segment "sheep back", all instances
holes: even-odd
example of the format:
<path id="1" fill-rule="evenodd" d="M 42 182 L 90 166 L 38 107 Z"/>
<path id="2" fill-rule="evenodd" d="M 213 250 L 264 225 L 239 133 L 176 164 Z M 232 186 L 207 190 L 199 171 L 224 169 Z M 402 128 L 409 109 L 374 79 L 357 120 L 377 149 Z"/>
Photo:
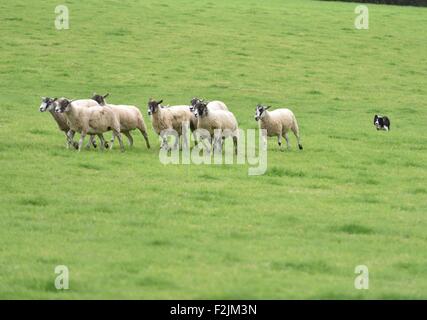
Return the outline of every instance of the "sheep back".
<path id="1" fill-rule="evenodd" d="M 187 121 L 191 127 L 195 127 L 196 119 L 194 115 L 190 110 L 190 106 L 182 105 L 180 106 L 176 106 L 166 107 L 159 109 L 161 114 L 161 118 L 156 128 L 154 128 L 158 134 L 163 130 L 168 129 L 173 129 L 177 132 L 181 134 L 182 132 L 182 124 Z M 153 128 L 154 126 L 154 121 L 153 122 Z"/>
<path id="2" fill-rule="evenodd" d="M 109 106 L 115 114 L 118 119 L 119 119 L 121 131 L 125 132 L 133 130 L 139 127 L 145 128 L 145 126 L 142 115 L 140 111 L 137 107 L 128 105 L 115 105 L 110 104 L 106 105 Z"/>
<path id="3" fill-rule="evenodd" d="M 228 109 L 226 105 L 221 101 L 212 101 L 207 104 L 207 108 L 210 110 L 224 110 L 228 111 Z"/>
<path id="4" fill-rule="evenodd" d="M 214 133 L 214 129 L 229 130 L 234 131 L 238 129 L 237 121 L 233 113 L 229 111 L 223 110 L 213 110 L 208 112 L 208 115 L 203 117 L 199 118 L 198 123 L 198 128 L 206 129 L 212 136 Z"/>
<path id="5" fill-rule="evenodd" d="M 268 111 L 268 119 L 261 119 L 260 126 L 261 129 L 267 129 L 267 136 L 275 136 L 283 133 L 293 128 L 295 128 L 296 124 L 295 116 L 291 110 L 284 108 L 280 108 L 282 109 L 277 109 L 272 111 Z"/>
<path id="6" fill-rule="evenodd" d="M 73 102 L 71 103 L 72 107 L 72 111 L 66 114 L 67 119 L 71 130 L 81 133 L 83 131 L 89 134 L 94 134 L 103 133 L 110 130 L 114 129 L 120 132 L 120 125 L 119 121 L 110 107 L 106 106 L 101 106 L 97 105 L 90 107 L 83 107 L 77 103 Z"/>

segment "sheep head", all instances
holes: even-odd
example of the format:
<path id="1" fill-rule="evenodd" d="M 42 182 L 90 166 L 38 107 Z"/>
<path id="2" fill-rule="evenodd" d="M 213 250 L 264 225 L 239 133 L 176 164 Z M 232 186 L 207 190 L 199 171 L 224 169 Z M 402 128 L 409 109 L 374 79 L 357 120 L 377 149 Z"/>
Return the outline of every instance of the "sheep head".
<path id="1" fill-rule="evenodd" d="M 199 100 L 194 107 L 195 108 L 195 112 L 194 113 L 195 117 L 202 117 L 207 115 L 208 113 L 207 102 L 203 100 Z"/>
<path id="2" fill-rule="evenodd" d="M 61 99 L 57 99 L 54 103 L 55 108 L 55 112 L 60 113 L 66 112 L 69 111 L 69 107 L 73 101 L 66 98 L 59 98 Z"/>
<path id="3" fill-rule="evenodd" d="M 91 99 L 96 101 L 97 103 L 101 105 L 105 105 L 106 103 L 105 98 L 109 96 L 109 93 L 108 93 L 104 95 L 103 96 L 95 93 L 93 93 L 93 95 Z"/>
<path id="4" fill-rule="evenodd" d="M 42 97 L 42 101 L 40 106 L 39 109 L 40 112 L 44 112 L 48 110 L 52 110 L 53 106 L 53 104 L 57 99 L 58 98 Z"/>
<path id="5" fill-rule="evenodd" d="M 195 106 L 196 106 L 198 102 L 202 101 L 203 100 L 196 97 L 195 97 L 191 99 L 190 104 L 190 111 L 194 113 L 195 111 Z"/>
<path id="6" fill-rule="evenodd" d="M 260 104 L 258 104 L 256 108 L 255 120 L 257 121 L 261 119 L 265 116 L 265 111 L 271 107 L 269 106 L 264 106 Z"/>
<path id="7" fill-rule="evenodd" d="M 163 100 L 157 101 L 151 98 L 150 98 L 148 102 L 148 114 L 149 116 L 157 112 L 157 111 L 161 106 L 161 102 L 162 104 Z"/>

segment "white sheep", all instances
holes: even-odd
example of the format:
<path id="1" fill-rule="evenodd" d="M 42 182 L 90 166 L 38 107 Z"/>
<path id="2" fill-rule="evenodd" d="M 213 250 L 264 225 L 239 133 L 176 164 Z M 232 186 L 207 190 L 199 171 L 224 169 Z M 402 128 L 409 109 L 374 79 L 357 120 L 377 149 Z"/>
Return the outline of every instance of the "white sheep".
<path id="1" fill-rule="evenodd" d="M 81 150 L 86 134 L 97 134 L 101 141 L 101 147 L 103 150 L 105 143 L 102 133 L 112 130 L 113 132 L 113 137 L 110 150 L 113 146 L 115 136 L 118 138 L 121 150 L 124 151 L 123 143 L 121 138 L 120 129 L 120 123 L 111 108 L 107 106 L 100 106 L 96 101 L 89 99 L 72 101 L 65 98 L 60 98 L 54 102 L 55 108 L 55 112 L 64 113 L 65 116 L 70 126 L 70 139 L 72 140 L 75 132 L 79 132 L 81 135 L 78 147 L 79 152 Z M 87 101 L 89 100 L 97 104 L 90 107 L 83 106 Z"/>
<path id="2" fill-rule="evenodd" d="M 77 149 L 78 144 L 73 142 L 74 141 L 69 140 L 68 132 L 71 130 L 64 115 L 60 113 L 56 113 L 54 109 L 54 103 L 58 98 L 42 97 L 42 101 L 38 111 L 43 112 L 49 111 L 52 116 L 57 124 L 59 129 L 65 134 L 67 143 L 68 149 L 72 143 Z M 95 148 L 97 147 L 94 135 L 91 135 L 88 143 L 86 147 L 89 148 L 92 144 Z"/>
<path id="3" fill-rule="evenodd" d="M 238 132 L 238 124 L 236 119 L 233 113 L 227 110 L 213 110 L 208 108 L 208 103 L 203 101 L 198 101 L 195 106 L 195 114 L 198 120 L 197 128 L 206 130 L 209 132 L 211 139 L 214 139 L 212 143 L 215 146 L 221 147 L 221 140 L 225 139 L 227 134 L 232 136 L 234 145 L 236 155 L 237 154 Z M 220 130 L 223 135 L 220 137 L 215 137 L 215 130 Z"/>
<path id="4" fill-rule="evenodd" d="M 205 101 L 202 99 L 196 98 L 196 97 L 190 100 L 190 112 L 191 110 L 194 114 L 196 108 L 194 107 L 200 102 L 206 102 L 207 104 L 207 108 L 210 110 L 227 110 L 228 112 L 228 108 L 224 102 L 220 101 L 214 101 L 208 102 L 210 101 Z"/>
<path id="5" fill-rule="evenodd" d="M 271 106 L 266 106 L 258 105 L 256 108 L 255 120 L 259 122 L 260 129 L 265 129 L 267 132 L 267 136 L 278 136 L 278 144 L 280 148 L 282 144 L 281 140 L 284 135 L 287 144 L 287 148 L 290 148 L 288 133 L 289 129 L 293 132 L 297 139 L 299 149 L 302 150 L 303 148 L 300 141 L 300 137 L 298 124 L 296 119 L 292 111 L 285 108 L 277 109 L 273 111 L 267 111 Z"/>
<path id="6" fill-rule="evenodd" d="M 150 99 L 148 103 L 148 115 L 150 115 L 152 119 L 152 124 L 153 128 L 158 135 L 163 135 L 161 148 L 168 147 L 166 134 L 168 130 L 173 130 L 179 135 L 175 141 L 174 148 L 178 147 L 179 140 L 184 134 L 183 128 L 189 125 L 191 131 L 196 130 L 197 122 L 195 116 L 189 109 L 189 105 L 181 105 L 166 107 L 162 107 L 161 104 L 163 100 L 158 101 Z M 183 144 L 187 144 L 188 142 L 184 136 Z"/>
<path id="7" fill-rule="evenodd" d="M 140 111 L 136 106 L 126 105 L 120 105 L 108 104 L 105 99 L 109 94 L 103 96 L 94 93 L 92 99 L 94 100 L 102 106 L 108 106 L 111 108 L 118 118 L 120 122 L 121 130 L 120 130 L 128 139 L 130 146 L 133 146 L 133 139 L 130 133 L 130 131 L 137 129 L 140 131 L 144 138 L 148 149 L 150 148 L 146 126 L 142 115 Z"/>
<path id="8" fill-rule="evenodd" d="M 194 97 L 190 102 L 190 111 L 194 113 L 196 118 L 196 122 L 197 124 L 196 105 L 199 103 L 203 102 L 207 104 L 207 108 L 212 111 L 215 110 L 224 110 L 228 111 L 228 108 L 223 101 L 213 101 L 209 102 L 199 98 Z M 194 134 L 195 144 L 196 146 L 198 142 L 195 135 Z"/>

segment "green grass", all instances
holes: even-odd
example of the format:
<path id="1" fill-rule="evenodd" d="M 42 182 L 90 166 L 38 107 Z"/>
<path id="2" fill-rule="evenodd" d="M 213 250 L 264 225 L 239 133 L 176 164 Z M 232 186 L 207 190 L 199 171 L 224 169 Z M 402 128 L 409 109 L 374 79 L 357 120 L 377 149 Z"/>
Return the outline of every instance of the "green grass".
<path id="1" fill-rule="evenodd" d="M 60 299 L 93 298 L 234 298 L 386 299 L 427 298 L 426 142 L 427 44 L 423 31 L 427 25 L 427 10 L 420 8 L 370 5 L 370 30 L 354 30 L 354 3 L 293 0 L 177 1 L 65 1 L 71 13 L 70 30 L 58 31 L 54 28 L 55 1 L 18 1 L 0 4 L 1 33 L 0 52 L 0 201 L 0 298 Z M 241 128 L 255 128 L 254 109 L 258 102 L 292 108 L 299 121 L 304 149 L 300 153 L 292 136 L 292 151 L 279 152 L 275 139 L 269 139 L 268 170 L 264 176 L 247 176 L 247 165 L 224 166 L 162 165 L 158 158 L 159 143 L 145 114 L 148 97 L 162 98 L 166 104 L 185 104 L 194 96 L 224 100 L 237 117 Z M 143 110 L 153 148 L 147 151 L 141 135 L 134 133 L 135 147 L 122 154 L 117 148 L 108 152 L 66 150 L 64 138 L 49 114 L 39 113 L 40 96 L 88 97 L 94 92 L 111 92 L 110 102 L 136 104 Z M 61 293 L 54 288 L 54 267 L 65 264 L 70 269 L 70 290 Z M 370 290 L 354 290 L 354 268 L 361 263 L 370 267 Z M 391 132 L 377 132 L 371 123 L 374 113 L 386 113 L 393 123 Z"/>

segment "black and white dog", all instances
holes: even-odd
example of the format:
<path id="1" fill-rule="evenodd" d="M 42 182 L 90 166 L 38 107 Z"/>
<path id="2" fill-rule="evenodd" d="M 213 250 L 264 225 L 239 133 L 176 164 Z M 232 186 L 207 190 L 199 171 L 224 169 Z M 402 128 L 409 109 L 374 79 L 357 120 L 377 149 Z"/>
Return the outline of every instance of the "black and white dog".
<path id="1" fill-rule="evenodd" d="M 390 129 L 390 121 L 388 117 L 387 116 L 383 116 L 375 115 L 374 118 L 374 124 L 377 130 L 382 130 L 389 131 Z"/>

